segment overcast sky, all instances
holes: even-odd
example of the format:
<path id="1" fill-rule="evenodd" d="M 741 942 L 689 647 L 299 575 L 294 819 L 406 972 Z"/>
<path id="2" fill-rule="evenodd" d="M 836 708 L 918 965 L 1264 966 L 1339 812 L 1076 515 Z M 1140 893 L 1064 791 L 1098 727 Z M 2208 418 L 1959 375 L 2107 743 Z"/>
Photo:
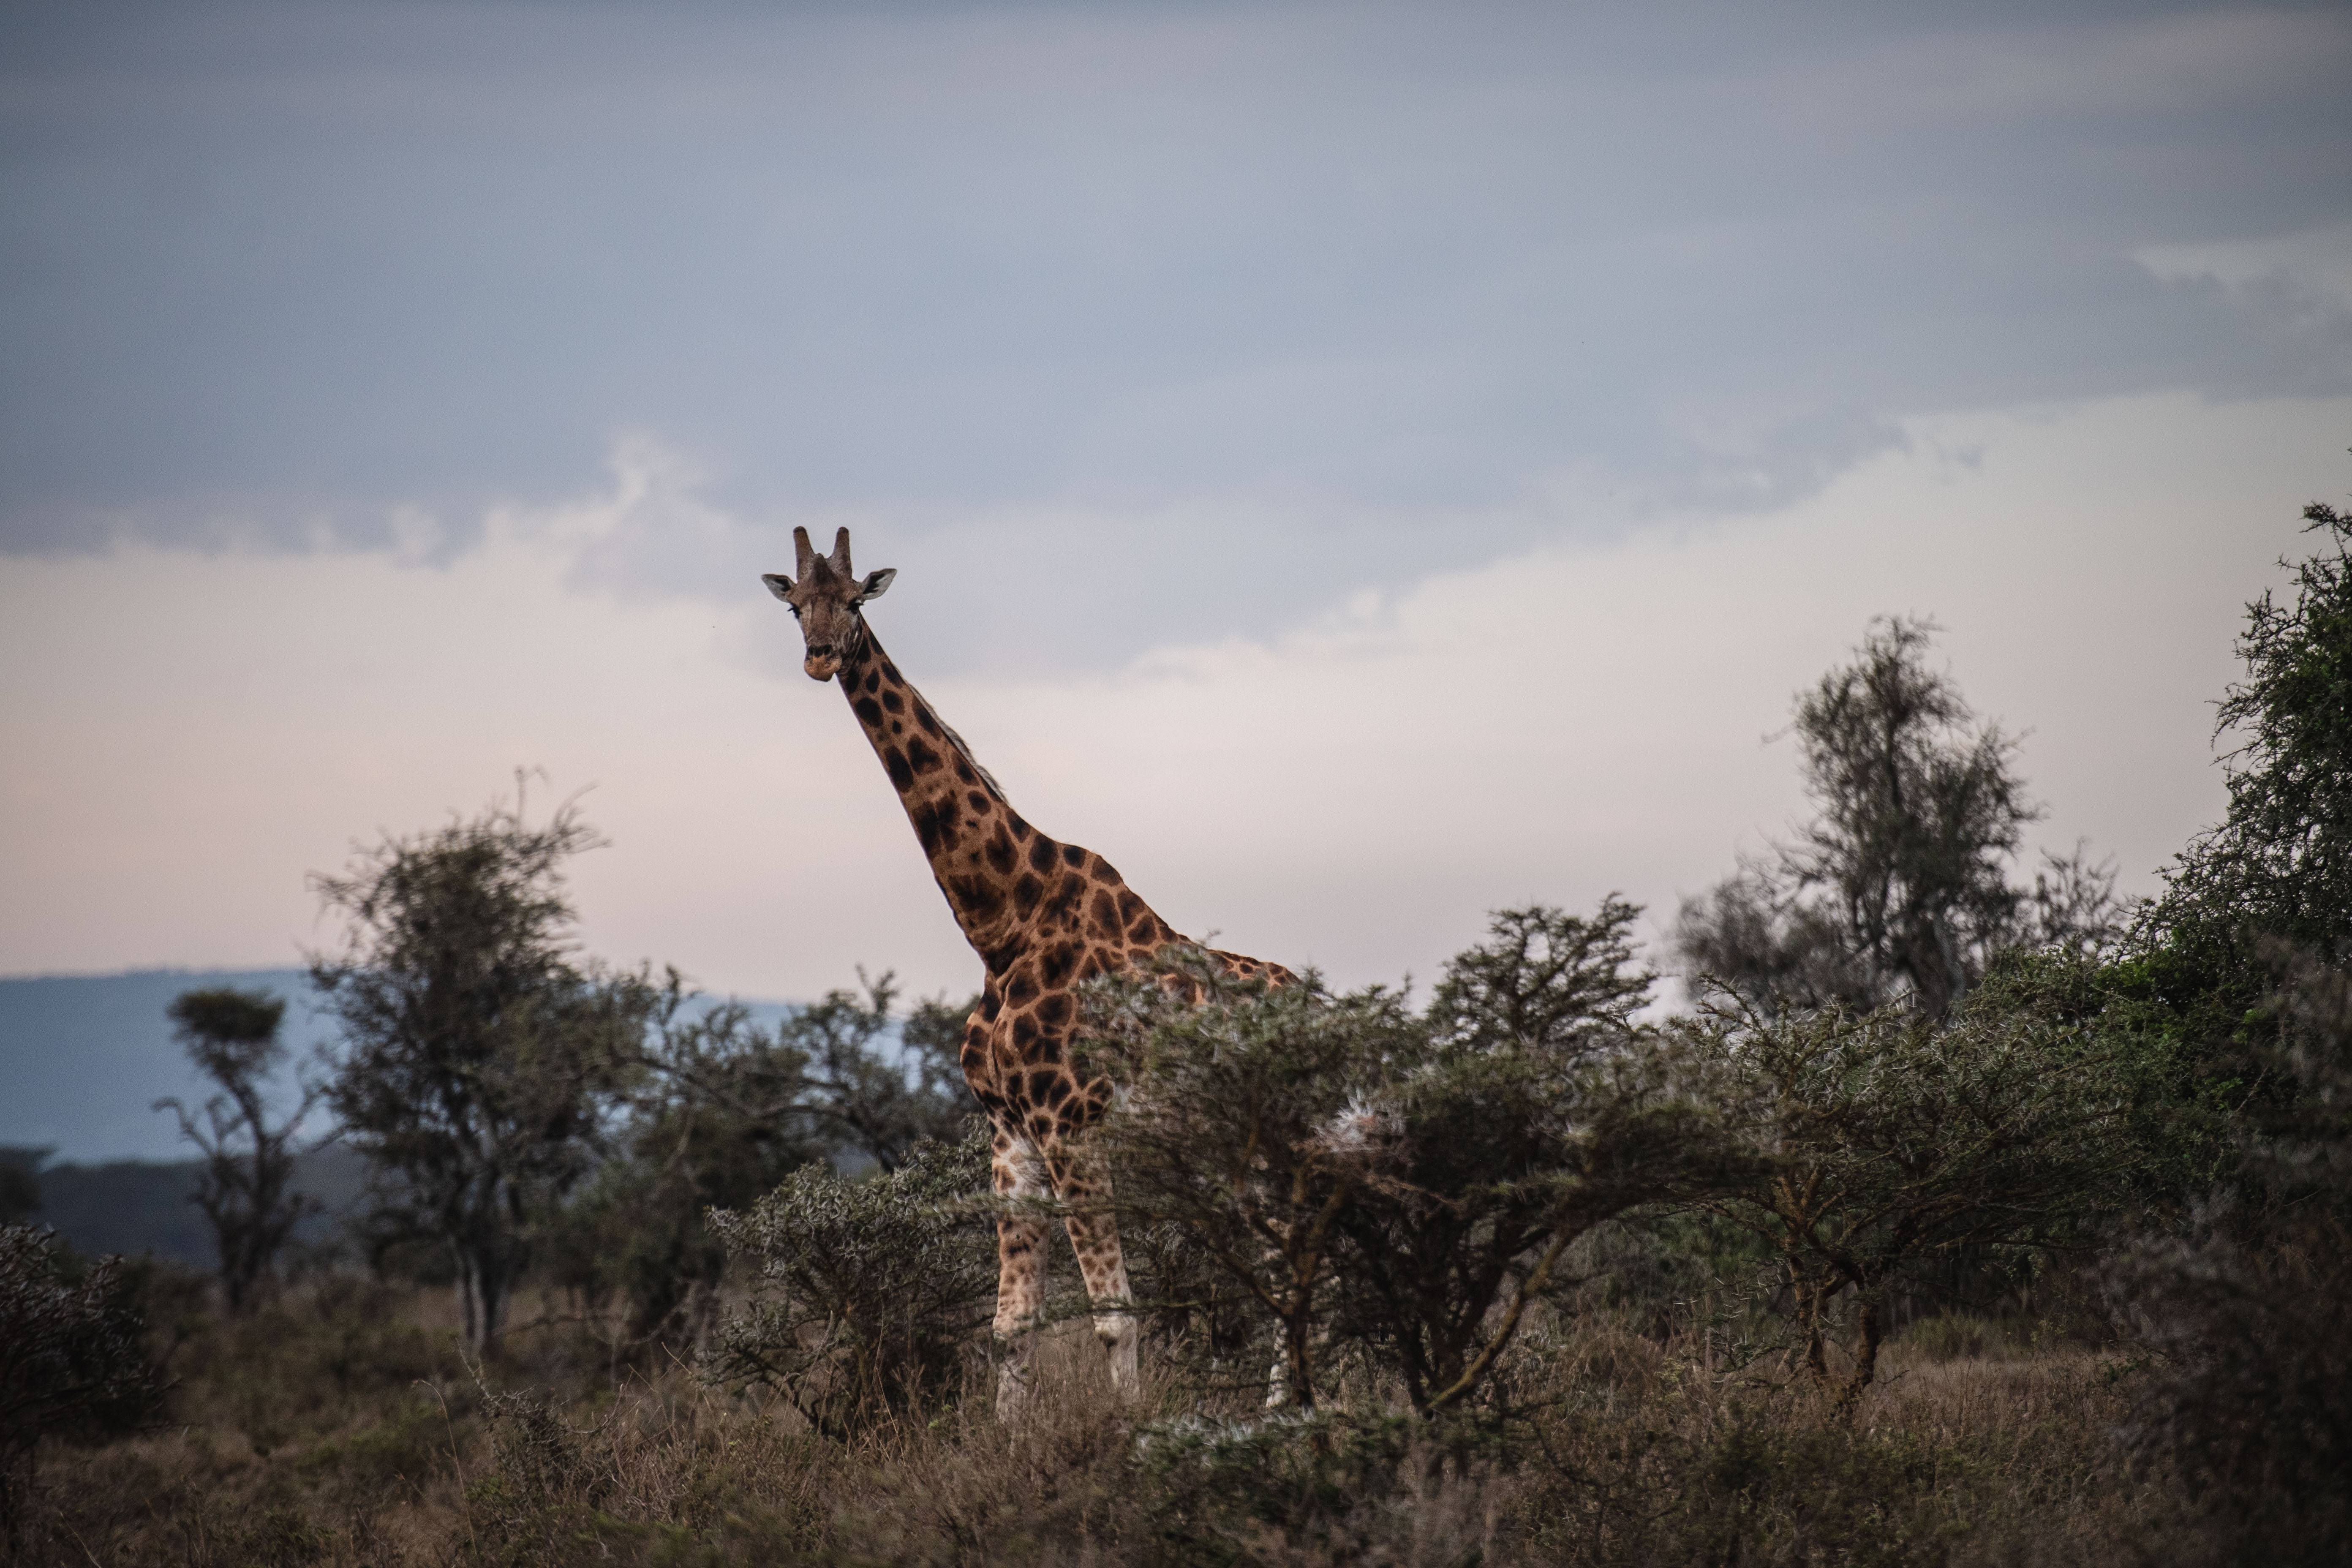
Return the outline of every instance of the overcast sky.
<path id="1" fill-rule="evenodd" d="M 2137 889 L 2221 805 L 2208 734 L 2242 603 L 2276 578 L 2303 501 L 2352 491 L 2352 19 L 2343 6 L 1549 5 L 120 5 L 0 0 L 0 973 L 284 962 L 324 937 L 303 879 L 378 830 L 414 831 L 489 798 L 517 764 L 541 766 L 614 837 L 578 879 L 591 946 L 757 995 L 809 995 L 866 962 L 942 988 L 977 976 L 839 697 L 798 676 L 795 632 L 755 576 L 789 564 L 791 526 L 854 528 L 859 564 L 902 571 L 874 624 L 1035 821 L 1106 852 L 1178 926 L 1352 981 L 1429 973 L 1497 903 L 1627 892 L 1670 911 L 1800 812 L 1783 724 L 1790 698 L 1887 613 L 1935 615 L 1952 672 L 1980 710 L 2019 731 L 2050 843 L 2087 836 Z"/>

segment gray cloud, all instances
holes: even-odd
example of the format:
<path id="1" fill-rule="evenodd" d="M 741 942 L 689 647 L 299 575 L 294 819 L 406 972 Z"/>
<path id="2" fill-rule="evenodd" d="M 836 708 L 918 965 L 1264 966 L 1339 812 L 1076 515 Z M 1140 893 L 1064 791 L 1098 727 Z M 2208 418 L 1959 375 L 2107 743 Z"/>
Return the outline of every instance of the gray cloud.
<path id="1" fill-rule="evenodd" d="M 794 521 L 853 518 L 969 581 L 1015 545 L 1059 551 L 1087 607 L 1056 627 L 1017 617 L 989 634 L 1007 653 L 1123 654 L 1179 626 L 1194 635 L 1266 625 L 1315 580 L 1323 600 L 1556 533 L 1619 529 L 1659 506 L 1774 506 L 1895 442 L 1906 415 L 2161 389 L 2231 397 L 2352 387 L 2352 309 L 2287 281 L 2157 275 L 2136 253 L 2316 229 L 2352 214 L 2352 23 L 2337 9 L 1980 5 L 1892 19 L 1880 8 L 1631 7 L 1601 18 L 1557 7 L 935 6 L 904 11 L 380 4 L 0 7 L 0 549 L 50 552 L 119 538 L 380 548 L 422 507 L 461 550 L 485 500 L 565 497 L 591 485 L 617 432 L 647 431 L 705 460 L 713 475 L 693 528 L 653 507 L 590 570 L 719 594 Z"/>

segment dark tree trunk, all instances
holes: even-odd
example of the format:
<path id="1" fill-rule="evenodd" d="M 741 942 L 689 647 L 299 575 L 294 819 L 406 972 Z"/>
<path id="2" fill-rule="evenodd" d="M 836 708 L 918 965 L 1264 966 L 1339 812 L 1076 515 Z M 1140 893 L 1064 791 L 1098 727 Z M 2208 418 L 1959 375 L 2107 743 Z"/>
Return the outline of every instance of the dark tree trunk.
<path id="1" fill-rule="evenodd" d="M 1865 1300 L 1857 1310 L 1858 1339 L 1853 1367 L 1840 1394 L 1839 1404 L 1841 1409 L 1850 1412 L 1868 1386 L 1874 1381 L 1875 1363 L 1882 1339 L 1882 1330 L 1876 1303 Z"/>

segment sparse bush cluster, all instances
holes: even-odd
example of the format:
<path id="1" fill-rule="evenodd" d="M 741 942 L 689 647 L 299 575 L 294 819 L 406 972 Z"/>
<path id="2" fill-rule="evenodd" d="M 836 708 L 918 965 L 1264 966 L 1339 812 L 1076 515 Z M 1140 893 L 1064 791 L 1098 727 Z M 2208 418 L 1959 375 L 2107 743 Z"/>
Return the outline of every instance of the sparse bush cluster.
<path id="1" fill-rule="evenodd" d="M 967 1007 L 929 999 L 900 1015 L 894 980 L 887 973 L 855 991 L 837 990 L 765 1028 L 737 1003 L 703 1008 L 673 993 L 658 1013 L 600 1143 L 596 1173 L 541 1220 L 547 1275 L 603 1327 L 612 1356 L 626 1362 L 666 1351 L 690 1353 L 708 1343 L 720 1316 L 719 1289 L 729 1270 L 729 1249 L 707 1216 L 749 1207 L 798 1171 L 869 1166 L 893 1172 L 932 1141 L 960 1137 L 969 1109 L 956 1055 Z"/>

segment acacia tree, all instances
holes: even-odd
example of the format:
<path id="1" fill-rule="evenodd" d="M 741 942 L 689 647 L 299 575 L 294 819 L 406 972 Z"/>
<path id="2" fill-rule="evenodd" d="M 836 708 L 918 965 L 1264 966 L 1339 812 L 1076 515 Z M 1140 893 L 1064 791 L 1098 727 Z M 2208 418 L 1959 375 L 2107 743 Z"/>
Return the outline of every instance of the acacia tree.
<path id="1" fill-rule="evenodd" d="M 871 980 L 860 968 L 858 991 L 835 987 L 816 1002 L 796 1008 L 774 1025 L 770 1040 L 730 1053 L 709 1049 L 716 1037 L 705 1035 L 699 1048 L 667 1050 L 658 1069 L 692 1092 L 753 1120 L 786 1120 L 812 1124 L 828 1142 L 869 1157 L 886 1172 L 895 1171 L 925 1143 L 961 1139 L 964 1119 L 978 1110 L 968 1089 L 959 1054 L 966 1020 L 978 998 L 958 1005 L 938 997 L 918 1004 L 902 1021 L 895 1017 L 899 988 L 891 972 Z"/>
<path id="2" fill-rule="evenodd" d="M 1755 1141 L 1756 1174 L 1701 1204 L 1767 1242 L 1783 1268 L 1803 1366 L 1849 1406 L 1874 1380 L 1888 1292 L 1941 1261 L 1976 1253 L 2040 1249 L 2078 1238 L 2129 1199 L 2132 1171 L 2124 1071 L 2112 1041 L 2041 1005 L 2050 982 L 2004 967 L 1941 1026 L 1899 1003 L 1860 1016 L 1836 1007 L 1770 1015 L 1729 994 L 1679 1027 L 1714 1068 L 1720 1100 Z M 1850 1363 L 1835 1377 L 1827 1354 L 1846 1303 L 1853 1307 Z"/>
<path id="3" fill-rule="evenodd" d="M 730 1003 L 703 1011 L 683 1007 L 661 1024 L 631 1090 L 627 1121 L 614 1138 L 618 1152 L 567 1205 L 551 1239 L 549 1264 L 555 1279 L 595 1308 L 618 1298 L 625 1313 L 620 1327 L 632 1350 L 665 1337 L 700 1341 L 710 1328 L 728 1256 L 707 1223 L 709 1209 L 746 1207 L 802 1165 L 824 1161 L 832 1146 L 803 1109 L 809 1087 L 808 1055 L 755 1024 L 746 1007 Z"/>
<path id="4" fill-rule="evenodd" d="M 154 1108 L 174 1112 L 183 1136 L 197 1146 L 205 1159 L 194 1201 L 205 1213 L 215 1237 L 219 1273 L 228 1310 L 244 1311 L 295 1226 L 319 1205 L 291 1189 L 299 1127 L 320 1098 L 320 1089 L 305 1083 L 298 1109 L 285 1121 L 272 1126 L 262 1089 L 263 1079 L 285 1059 L 278 1035 L 286 1003 L 264 991 L 222 988 L 183 993 L 167 1008 L 176 1036 L 194 1065 L 220 1089 L 205 1100 L 202 1121 L 176 1097 L 157 1100 Z"/>
<path id="5" fill-rule="evenodd" d="M 2014 770 L 2015 743 L 1992 724 L 1979 725 L 1951 679 L 1927 667 L 1933 625 L 1897 617 L 1874 624 L 1851 664 L 1832 669 L 1797 700 L 1793 725 L 1808 795 L 1819 813 L 1792 843 L 1780 846 L 1681 910 L 1675 942 L 1689 969 L 1735 989 L 1759 1008 L 1840 1006 L 1864 1012 L 1903 996 L 1931 1019 L 1947 1016 L 2000 950 L 2019 945 L 2097 945 L 2113 928 L 2112 873 L 2083 856 L 2048 856 L 2030 888 L 2010 880 L 2024 826 L 2041 816 Z"/>
<path id="6" fill-rule="evenodd" d="M 353 1142 L 375 1165 L 377 1220 L 390 1234 L 426 1237 L 445 1247 L 455 1269 L 466 1338 L 479 1350 L 497 1344 L 537 1226 L 594 1163 L 604 1110 L 635 1071 L 644 1027 L 673 996 L 639 973 L 614 973 L 574 960 L 572 934 L 575 918 L 562 881 L 566 861 L 603 842 L 567 802 L 538 826 L 526 820 L 520 789 L 515 802 L 411 837 L 388 837 L 358 855 L 344 875 L 314 878 L 324 902 L 349 922 L 342 952 L 314 955 L 310 973 L 343 1027 L 345 1049 L 326 1097 Z"/>

